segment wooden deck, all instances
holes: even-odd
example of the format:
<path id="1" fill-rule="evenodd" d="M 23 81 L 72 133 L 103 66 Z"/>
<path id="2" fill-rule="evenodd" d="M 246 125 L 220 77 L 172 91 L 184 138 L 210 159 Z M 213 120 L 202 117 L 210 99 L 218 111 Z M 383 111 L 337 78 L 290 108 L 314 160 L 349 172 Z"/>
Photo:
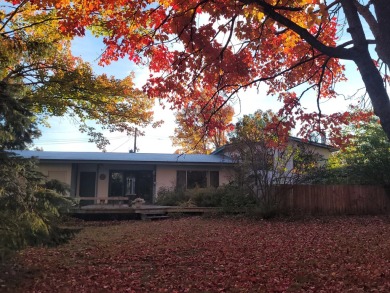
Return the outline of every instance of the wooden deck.
<path id="1" fill-rule="evenodd" d="M 143 205 L 138 208 L 132 207 L 125 204 L 95 204 L 74 208 L 69 212 L 74 215 L 95 215 L 100 214 L 123 215 L 129 215 L 162 214 L 160 215 L 167 214 L 183 213 L 186 214 L 201 214 L 220 211 L 220 208 L 204 207 L 191 207 L 169 206 L 147 205 Z"/>

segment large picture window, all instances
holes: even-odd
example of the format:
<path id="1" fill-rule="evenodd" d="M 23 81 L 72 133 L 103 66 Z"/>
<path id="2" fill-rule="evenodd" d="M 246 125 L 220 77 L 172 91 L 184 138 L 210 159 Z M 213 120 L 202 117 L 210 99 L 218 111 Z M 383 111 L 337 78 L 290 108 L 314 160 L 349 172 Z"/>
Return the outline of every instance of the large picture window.
<path id="1" fill-rule="evenodd" d="M 126 196 L 133 200 L 137 197 L 141 197 L 147 202 L 152 202 L 153 198 L 153 171 L 137 171 L 117 170 L 113 170 L 110 172 L 109 183 L 109 196 L 112 197 L 122 196 Z"/>
<path id="2" fill-rule="evenodd" d="M 177 173 L 177 188 L 182 189 L 205 188 L 209 186 L 215 187 L 219 187 L 219 171 L 208 171 L 188 170 L 186 171 L 180 170 Z"/>

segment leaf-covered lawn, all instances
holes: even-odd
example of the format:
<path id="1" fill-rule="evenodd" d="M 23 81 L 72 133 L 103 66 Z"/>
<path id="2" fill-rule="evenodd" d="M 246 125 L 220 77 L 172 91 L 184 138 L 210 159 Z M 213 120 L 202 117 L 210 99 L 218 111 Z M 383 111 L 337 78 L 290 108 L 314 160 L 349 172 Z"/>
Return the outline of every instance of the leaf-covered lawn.
<path id="1" fill-rule="evenodd" d="M 17 280 L 18 286 L 7 289 L 13 292 L 182 292 L 376 292 L 390 292 L 390 219 L 383 217 L 354 217 L 291 222 L 275 221 L 252 221 L 236 219 L 213 219 L 189 218 L 152 222 L 135 221 L 118 223 L 103 223 L 85 228 L 68 244 L 55 248 L 32 248 L 24 251 L 17 257 L 18 265 L 16 271 L 9 272 L 6 281 Z"/>

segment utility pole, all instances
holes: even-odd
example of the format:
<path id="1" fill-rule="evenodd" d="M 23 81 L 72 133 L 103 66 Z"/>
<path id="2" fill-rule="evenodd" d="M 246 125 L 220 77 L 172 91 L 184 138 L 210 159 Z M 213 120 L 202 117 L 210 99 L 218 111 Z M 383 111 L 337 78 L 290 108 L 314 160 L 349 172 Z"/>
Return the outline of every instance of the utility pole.
<path id="1" fill-rule="evenodd" d="M 137 151 L 137 144 L 136 146 L 137 138 L 137 128 L 135 128 L 134 141 L 134 153 L 138 152 Z"/>
<path id="2" fill-rule="evenodd" d="M 129 152 L 130 153 L 136 153 L 137 151 L 137 144 L 136 140 L 137 142 L 138 131 L 137 133 L 138 129 L 136 128 L 135 127 L 134 134 L 134 149 L 130 149 Z"/>

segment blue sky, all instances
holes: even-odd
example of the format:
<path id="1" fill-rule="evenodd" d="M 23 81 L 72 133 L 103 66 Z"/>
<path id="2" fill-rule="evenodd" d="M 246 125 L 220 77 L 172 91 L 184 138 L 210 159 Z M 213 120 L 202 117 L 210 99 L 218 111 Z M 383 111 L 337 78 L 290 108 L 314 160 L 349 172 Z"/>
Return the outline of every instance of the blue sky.
<path id="1" fill-rule="evenodd" d="M 34 142 L 34 147 L 38 147 L 42 148 L 46 151 L 100 151 L 93 143 L 89 143 L 86 135 L 79 132 L 77 126 L 66 117 L 54 118 L 49 120 L 50 128 L 42 127 L 42 136 Z M 149 73 L 147 68 L 141 68 L 136 66 L 126 59 L 120 60 L 104 67 L 98 65 L 98 59 L 104 47 L 101 40 L 88 34 L 83 38 L 77 38 L 73 41 L 72 49 L 75 56 L 80 56 L 86 61 L 91 63 L 96 74 L 106 73 L 108 75 L 112 75 L 118 78 L 122 78 L 126 76 L 131 72 L 135 72 L 135 82 L 138 87 L 142 87 Z M 155 120 L 163 120 L 166 122 L 160 127 L 155 129 L 151 127 L 144 128 L 145 135 L 137 138 L 137 146 L 140 152 L 147 153 L 171 153 L 176 150 L 173 146 L 169 137 L 173 135 L 175 125 L 173 112 L 167 107 L 163 110 L 156 102 L 155 110 Z M 281 105 L 274 97 L 266 96 L 266 87 L 260 87 L 259 92 L 254 88 L 240 94 L 240 101 L 235 103 L 235 120 L 246 114 L 254 113 L 257 109 L 265 110 L 270 109 L 277 111 Z M 127 152 L 134 147 L 133 137 L 129 137 L 122 133 L 105 133 L 111 144 L 105 149 L 110 152 Z M 353 94 L 357 88 L 362 87 L 360 76 L 356 70 L 356 66 L 351 63 L 345 63 L 347 66 L 347 75 L 349 82 L 338 84 L 338 91 L 348 96 Z M 346 108 L 348 103 L 341 97 L 334 101 L 326 102 L 322 104 L 322 109 L 324 113 L 329 113 L 342 110 Z M 304 104 L 309 111 L 316 109 L 316 100 L 313 92 L 313 97 L 305 97 Z"/>
<path id="2" fill-rule="evenodd" d="M 79 132 L 78 127 L 68 117 L 56 117 L 49 120 L 51 128 L 42 127 L 42 136 L 34 142 L 34 147 L 40 147 L 47 151 L 100 151 L 94 144 L 88 142 L 88 136 Z M 112 75 L 118 78 L 123 78 L 129 75 L 131 72 L 135 72 L 135 82 L 138 87 L 142 86 L 148 75 L 148 70 L 145 68 L 139 68 L 126 59 L 120 60 L 104 67 L 97 64 L 104 47 L 101 39 L 96 38 L 88 33 L 84 38 L 76 38 L 72 43 L 72 51 L 75 56 L 79 56 L 92 65 L 96 74 L 103 74 Z M 156 152 L 171 153 L 174 151 L 169 136 L 173 135 L 174 123 L 174 118 L 173 113 L 167 110 L 162 110 L 156 104 L 155 111 L 155 120 L 165 120 L 164 126 L 157 129 L 150 127 L 143 129 L 146 135 L 137 137 L 137 148 L 142 152 L 158 153 Z M 106 151 L 127 152 L 134 147 L 134 138 L 122 133 L 113 133 L 105 132 L 110 141 Z"/>

